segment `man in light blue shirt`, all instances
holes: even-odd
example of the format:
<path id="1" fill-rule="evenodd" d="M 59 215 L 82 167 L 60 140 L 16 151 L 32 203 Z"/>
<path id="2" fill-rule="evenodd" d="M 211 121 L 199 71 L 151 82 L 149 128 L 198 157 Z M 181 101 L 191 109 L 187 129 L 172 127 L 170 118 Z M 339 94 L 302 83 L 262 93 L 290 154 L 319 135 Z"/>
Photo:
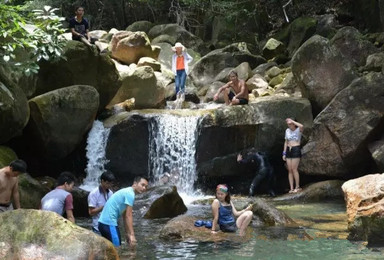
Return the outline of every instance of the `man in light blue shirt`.
<path id="1" fill-rule="evenodd" d="M 101 235 L 109 240 L 116 246 L 121 246 L 121 238 L 118 225 L 118 220 L 120 216 L 124 213 L 123 219 L 124 221 L 125 234 L 127 241 L 131 246 L 137 243 L 134 233 L 133 224 L 133 207 L 135 199 L 135 195 L 143 193 L 147 188 L 148 184 L 148 180 L 143 177 L 139 176 L 135 178 L 133 184 L 131 187 L 121 189 L 112 195 L 106 203 L 102 211 L 99 219 L 99 223 L 98 227 Z"/>

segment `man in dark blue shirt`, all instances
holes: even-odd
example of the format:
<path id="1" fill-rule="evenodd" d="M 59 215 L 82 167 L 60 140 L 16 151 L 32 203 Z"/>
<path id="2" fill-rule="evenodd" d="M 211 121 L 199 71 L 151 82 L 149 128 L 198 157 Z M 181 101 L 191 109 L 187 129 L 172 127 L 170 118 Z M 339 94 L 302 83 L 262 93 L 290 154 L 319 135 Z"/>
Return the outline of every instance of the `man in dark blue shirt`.
<path id="1" fill-rule="evenodd" d="M 255 170 L 256 174 L 250 186 L 249 191 L 249 196 L 253 196 L 256 189 L 265 178 L 267 181 L 267 190 L 270 196 L 275 196 L 273 189 L 273 168 L 269 161 L 267 157 L 264 153 L 252 150 L 244 155 L 238 154 L 237 159 L 237 163 L 243 163 L 248 164 Z"/>
<path id="2" fill-rule="evenodd" d="M 86 45 L 91 46 L 91 43 L 94 43 L 96 39 L 90 37 L 89 34 L 89 24 L 87 20 L 88 19 L 83 18 L 84 12 L 84 8 L 80 6 L 81 7 L 77 7 L 75 12 L 76 16 L 70 19 L 69 23 L 69 27 L 71 31 L 72 35 L 72 39 L 75 40 L 84 42 Z"/>

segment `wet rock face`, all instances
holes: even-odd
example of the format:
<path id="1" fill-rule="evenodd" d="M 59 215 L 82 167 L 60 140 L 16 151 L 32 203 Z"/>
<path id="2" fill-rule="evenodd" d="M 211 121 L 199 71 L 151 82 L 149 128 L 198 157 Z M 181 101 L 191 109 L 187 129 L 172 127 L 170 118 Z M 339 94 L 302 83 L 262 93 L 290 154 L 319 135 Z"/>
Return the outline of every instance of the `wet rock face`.
<path id="1" fill-rule="evenodd" d="M 349 239 L 354 240 L 366 240 L 370 245 L 381 244 L 384 242 L 384 217 L 383 213 L 384 199 L 384 174 L 371 174 L 345 182 L 342 188 L 344 193 L 347 206 L 348 225 L 349 235 Z"/>
<path id="2" fill-rule="evenodd" d="M 104 260 L 110 260 L 119 259 L 118 253 L 112 243 L 91 231 L 80 227 L 74 224 L 53 212 L 34 210 L 19 209 L 19 210 L 10 211 L 0 214 L 0 219 L 1 223 L 0 230 L 0 259 L 29 259 L 33 260 L 44 259 L 81 259 Z"/>

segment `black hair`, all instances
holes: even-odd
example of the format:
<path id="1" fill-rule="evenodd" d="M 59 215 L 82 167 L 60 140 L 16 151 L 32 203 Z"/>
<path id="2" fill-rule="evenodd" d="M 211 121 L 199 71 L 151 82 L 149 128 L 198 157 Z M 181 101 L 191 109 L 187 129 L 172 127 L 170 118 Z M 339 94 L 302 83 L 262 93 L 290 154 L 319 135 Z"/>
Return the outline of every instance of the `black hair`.
<path id="1" fill-rule="evenodd" d="M 236 75 L 234 76 L 238 77 L 238 73 L 235 71 L 233 70 L 229 72 L 228 77 L 232 75 Z"/>
<path id="2" fill-rule="evenodd" d="M 18 172 L 25 173 L 27 169 L 27 165 L 26 162 L 20 159 L 17 159 L 13 161 L 8 165 L 12 168 L 12 171 L 16 171 Z"/>
<path id="3" fill-rule="evenodd" d="M 100 179 L 108 182 L 113 182 L 115 181 L 115 177 L 114 175 L 111 171 L 107 170 L 105 171 L 104 171 L 100 177 Z"/>
<path id="4" fill-rule="evenodd" d="M 64 183 L 70 184 L 75 182 L 75 177 L 71 172 L 65 171 L 66 172 L 62 172 L 59 176 L 57 180 L 57 186 L 60 186 L 66 184 Z"/>
<path id="5" fill-rule="evenodd" d="M 147 181 L 148 183 L 148 179 L 146 177 L 140 176 L 136 176 L 133 181 L 135 184 L 135 182 L 138 183 L 142 180 L 140 179 L 143 179 Z"/>
<path id="6" fill-rule="evenodd" d="M 75 12 L 76 11 L 81 8 L 84 10 L 85 8 L 82 6 L 76 6 L 75 8 Z"/>

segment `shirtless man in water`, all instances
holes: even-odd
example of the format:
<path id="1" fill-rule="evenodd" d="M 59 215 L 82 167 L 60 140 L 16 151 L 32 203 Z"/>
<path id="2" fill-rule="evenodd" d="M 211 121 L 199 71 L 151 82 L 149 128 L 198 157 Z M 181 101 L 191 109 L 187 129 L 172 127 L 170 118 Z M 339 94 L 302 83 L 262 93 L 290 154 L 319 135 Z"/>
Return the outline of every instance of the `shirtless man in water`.
<path id="1" fill-rule="evenodd" d="M 224 91 L 224 98 L 226 105 L 241 105 L 248 104 L 248 89 L 244 81 L 245 80 L 240 80 L 238 79 L 238 75 L 235 71 L 231 71 L 229 75 L 229 77 L 230 81 L 218 90 L 218 91 L 214 96 L 214 101 L 215 101 L 219 98 L 219 94 Z"/>
<path id="2" fill-rule="evenodd" d="M 16 209 L 20 209 L 20 203 L 18 187 L 18 174 L 26 172 L 27 164 L 22 160 L 18 159 L 13 161 L 7 166 L 0 169 L 0 213 L 14 209 L 11 200 L 13 198 L 13 202 Z"/>

